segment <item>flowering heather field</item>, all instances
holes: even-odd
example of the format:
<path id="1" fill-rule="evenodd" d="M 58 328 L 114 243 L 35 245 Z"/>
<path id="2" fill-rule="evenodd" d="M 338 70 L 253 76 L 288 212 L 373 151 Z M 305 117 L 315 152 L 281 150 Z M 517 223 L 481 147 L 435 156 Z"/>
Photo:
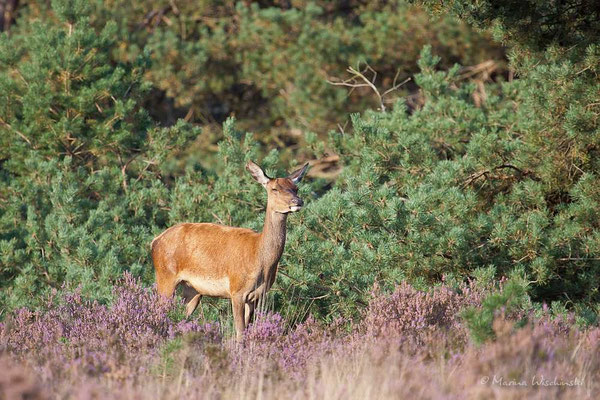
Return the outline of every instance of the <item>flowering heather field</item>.
<path id="1" fill-rule="evenodd" d="M 234 343 L 217 323 L 203 324 L 197 321 L 175 321 L 169 316 L 173 305 L 162 303 L 153 291 L 144 287 L 127 275 L 122 285 L 115 288 L 115 301 L 109 306 L 87 302 L 76 293 L 49 299 L 43 311 L 20 310 L 8 316 L 0 327 L 0 399 L 187 399 L 206 399 L 289 398 L 295 399 L 502 398 L 600 398 L 600 328 L 580 330 L 569 319 L 527 316 L 527 323 L 515 324 L 512 318 L 497 315 L 494 324 L 495 339 L 479 346 L 472 342 L 459 311 L 465 307 L 481 305 L 485 290 L 467 284 L 459 290 L 440 287 L 429 293 L 418 291 L 405 283 L 390 294 L 374 294 L 361 319 L 353 322 L 341 321 L 325 326 L 310 318 L 296 326 L 289 326 L 279 314 L 261 315 L 249 329 L 241 343 Z"/>

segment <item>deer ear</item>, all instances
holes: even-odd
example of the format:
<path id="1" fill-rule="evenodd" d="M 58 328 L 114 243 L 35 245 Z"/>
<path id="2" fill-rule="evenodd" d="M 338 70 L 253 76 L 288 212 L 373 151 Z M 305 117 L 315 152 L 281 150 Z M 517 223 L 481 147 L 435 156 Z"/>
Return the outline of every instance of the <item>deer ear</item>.
<path id="1" fill-rule="evenodd" d="M 250 172 L 253 178 L 259 183 L 265 187 L 267 187 L 266 186 L 270 179 L 258 165 L 251 161 L 247 161 L 249 162 L 246 165 L 246 169 Z"/>
<path id="2" fill-rule="evenodd" d="M 288 179 L 292 180 L 293 183 L 296 184 L 301 181 L 304 176 L 308 170 L 309 165 L 307 162 L 303 167 L 290 174 L 288 177 Z"/>

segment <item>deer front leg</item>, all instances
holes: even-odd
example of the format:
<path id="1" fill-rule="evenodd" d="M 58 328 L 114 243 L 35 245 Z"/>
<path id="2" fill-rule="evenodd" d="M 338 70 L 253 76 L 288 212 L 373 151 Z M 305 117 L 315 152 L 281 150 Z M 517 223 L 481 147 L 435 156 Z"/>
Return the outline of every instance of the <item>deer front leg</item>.
<path id="1" fill-rule="evenodd" d="M 239 341 L 243 338 L 243 332 L 245 328 L 245 304 L 243 300 L 243 296 L 237 295 L 231 298 L 232 304 L 232 308 L 234 320 L 234 323 L 236 331 L 236 340 Z"/>

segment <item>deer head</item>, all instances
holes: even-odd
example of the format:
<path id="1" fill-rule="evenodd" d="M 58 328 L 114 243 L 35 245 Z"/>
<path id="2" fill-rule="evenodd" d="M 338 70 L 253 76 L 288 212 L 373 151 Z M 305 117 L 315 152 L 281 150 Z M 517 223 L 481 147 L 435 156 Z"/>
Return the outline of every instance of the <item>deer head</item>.
<path id="1" fill-rule="evenodd" d="M 251 173 L 252 177 L 266 189 L 268 195 L 267 208 L 278 213 L 284 214 L 297 211 L 301 209 L 304 203 L 298 196 L 297 191 L 298 189 L 296 185 L 304 176 L 308 170 L 309 164 L 307 163 L 301 168 L 292 173 L 285 178 L 270 178 L 265 173 L 258 165 L 251 161 L 246 164 L 246 169 Z"/>

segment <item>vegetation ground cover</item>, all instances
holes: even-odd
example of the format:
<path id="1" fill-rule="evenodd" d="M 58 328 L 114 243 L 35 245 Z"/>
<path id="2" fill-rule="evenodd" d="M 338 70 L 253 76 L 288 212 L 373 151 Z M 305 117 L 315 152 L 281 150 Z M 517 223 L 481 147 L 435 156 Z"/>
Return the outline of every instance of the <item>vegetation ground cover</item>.
<path id="1" fill-rule="evenodd" d="M 599 52 L 598 6 L 588 1 L 509 2 L 499 6 L 490 1 L 416 2 L 201 2 L 197 4 L 152 0 L 142 2 L 57 0 L 49 3 L 1 1 L 5 15 L 0 45 L 0 351 L 9 374 L 0 387 L 49 392 L 51 397 L 84 397 L 87 391 L 117 397 L 176 392 L 195 397 L 198 392 L 274 396 L 282 391 L 297 397 L 341 397 L 349 391 L 376 390 L 381 398 L 402 390 L 396 382 L 409 382 L 426 397 L 485 396 L 492 392 L 502 397 L 589 396 L 597 395 L 597 335 L 600 275 Z M 149 291 L 154 279 L 149 253 L 149 241 L 167 227 L 183 221 L 212 222 L 261 229 L 265 195 L 243 171 L 249 158 L 261 163 L 271 175 L 281 175 L 307 160 L 315 167 L 299 191 L 307 206 L 288 220 L 288 240 L 265 316 L 254 325 L 242 347 L 230 343 L 230 313 L 226 301 L 203 301 L 205 320 L 183 321 L 180 307 L 160 308 Z M 372 87 L 353 88 L 330 84 L 349 79 L 348 66 L 362 70 L 381 94 L 406 78 L 410 80 L 386 97 L 384 111 Z M 542 375 L 583 385 L 534 385 L 531 380 Z M 530 384 L 520 392 L 494 383 L 494 376 Z M 244 371 L 248 384 L 226 386 L 236 367 Z M 357 378 L 368 370 L 372 386 Z M 477 383 L 487 375 L 492 384 Z M 60 362 L 70 370 L 53 368 Z"/>

